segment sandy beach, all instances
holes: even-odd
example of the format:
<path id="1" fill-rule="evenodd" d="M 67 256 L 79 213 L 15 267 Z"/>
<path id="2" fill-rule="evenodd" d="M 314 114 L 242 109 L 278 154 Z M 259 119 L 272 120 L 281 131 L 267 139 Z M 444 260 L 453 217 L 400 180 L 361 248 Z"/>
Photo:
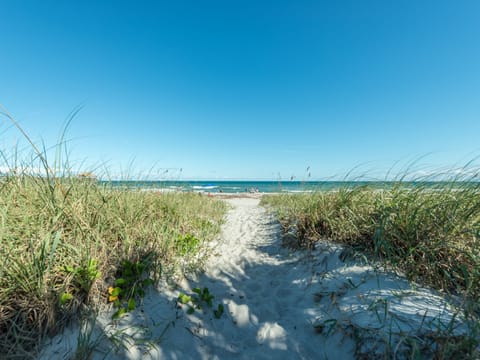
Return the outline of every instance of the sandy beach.
<path id="1" fill-rule="evenodd" d="M 225 198 L 231 206 L 220 237 L 209 245 L 212 250 L 203 273 L 181 280 L 174 286 L 163 283 L 147 294 L 141 306 L 117 322 L 111 320 L 112 310 L 101 311 L 89 332 L 93 359 L 349 359 L 363 356 L 374 357 L 388 351 L 401 357 L 411 337 L 422 341 L 439 328 L 449 326 L 455 335 L 466 331 L 456 310 L 440 295 L 412 284 L 401 277 L 383 271 L 361 259 L 345 260 L 343 248 L 327 242 L 320 242 L 313 251 L 293 251 L 283 246 L 281 228 L 275 218 L 259 205 L 259 196 Z M 52 339 L 43 349 L 40 359 L 67 359 L 72 357 L 78 345 L 79 327 L 73 327 Z M 206 288 L 214 296 L 212 308 L 204 304 L 189 315 L 187 305 L 180 304 L 177 299 L 180 293 L 192 296 L 194 288 Z M 224 312 L 218 320 L 213 312 L 220 303 L 224 305 Z"/>
<path id="2" fill-rule="evenodd" d="M 61 1 L 1 1 L 0 111 L 0 360 L 196 360 L 285 359 L 378 360 L 480 360 L 480 40 L 480 1 L 435 1 Z"/>

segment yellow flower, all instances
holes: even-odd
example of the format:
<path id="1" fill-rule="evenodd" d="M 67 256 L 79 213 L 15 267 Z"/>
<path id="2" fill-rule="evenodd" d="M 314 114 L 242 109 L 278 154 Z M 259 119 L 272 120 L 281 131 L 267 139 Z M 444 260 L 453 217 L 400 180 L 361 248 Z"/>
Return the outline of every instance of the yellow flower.
<path id="1" fill-rule="evenodd" d="M 108 293 L 111 295 L 113 292 L 114 288 L 113 287 L 109 287 L 108 289 Z"/>
<path id="2" fill-rule="evenodd" d="M 109 296 L 108 300 L 109 302 L 113 302 L 117 300 L 118 298 L 118 296 Z"/>

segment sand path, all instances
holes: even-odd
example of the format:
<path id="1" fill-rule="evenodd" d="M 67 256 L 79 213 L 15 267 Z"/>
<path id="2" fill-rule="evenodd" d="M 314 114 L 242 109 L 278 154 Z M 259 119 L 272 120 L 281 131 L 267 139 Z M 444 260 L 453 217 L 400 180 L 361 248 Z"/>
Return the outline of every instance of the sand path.
<path id="1" fill-rule="evenodd" d="M 191 317 L 188 331 L 193 333 L 190 356 L 194 358 L 223 359 L 317 359 L 322 353 L 333 355 L 343 346 L 342 353 L 347 353 L 353 349 L 352 344 L 340 344 L 335 341 L 330 343 L 323 341 L 315 332 L 312 325 L 318 311 L 313 296 L 316 280 L 313 267 L 306 253 L 292 253 L 281 247 L 281 230 L 279 224 L 260 207 L 258 199 L 232 199 L 228 202 L 234 206 L 228 215 L 220 242 L 215 245 L 215 254 L 208 263 L 205 273 L 199 280 L 199 285 L 208 287 L 213 294 L 225 304 L 225 314 L 219 321 L 209 316 Z M 172 337 L 165 337 L 165 346 L 170 341 L 175 342 L 176 333 Z"/>
<path id="2" fill-rule="evenodd" d="M 232 205 L 219 239 L 211 244 L 213 253 L 206 265 L 205 271 L 195 279 L 182 281 L 175 290 L 164 286 L 147 295 L 141 308 L 124 317 L 118 324 L 112 324 L 108 314 L 100 314 L 92 332 L 98 340 L 92 358 L 124 359 L 350 359 L 359 354 L 383 352 L 391 345 L 413 334 L 418 338 L 452 321 L 454 331 L 465 331 L 462 324 L 453 319 L 453 310 L 444 299 L 425 289 L 415 289 L 404 279 L 377 271 L 371 266 L 352 261 L 344 263 L 341 259 L 342 248 L 321 242 L 313 252 L 300 251 L 292 252 L 281 246 L 281 230 L 278 222 L 259 205 L 259 199 L 249 198 L 226 199 Z M 214 297 L 214 306 L 221 302 L 226 310 L 220 319 L 216 319 L 211 308 L 205 305 L 191 314 L 187 314 L 187 307 L 178 305 L 176 300 L 180 292 L 191 294 L 194 287 L 207 288 Z M 77 331 L 72 330 L 56 338 L 43 354 L 43 358 L 54 358 L 61 353 L 64 359 L 75 350 Z M 112 351 L 112 342 L 106 338 L 123 337 L 128 346 Z M 400 353 L 403 348 L 401 344 L 394 350 Z"/>

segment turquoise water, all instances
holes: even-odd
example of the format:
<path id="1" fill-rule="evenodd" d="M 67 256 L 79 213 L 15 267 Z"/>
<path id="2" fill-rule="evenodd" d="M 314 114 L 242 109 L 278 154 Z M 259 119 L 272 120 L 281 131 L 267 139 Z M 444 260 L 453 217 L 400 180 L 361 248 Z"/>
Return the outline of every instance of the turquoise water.
<path id="1" fill-rule="evenodd" d="M 219 193 L 219 192 L 228 193 L 262 192 L 262 193 L 285 192 L 301 192 L 317 190 L 321 188 L 325 188 L 325 183 L 317 182 L 299 182 L 293 181 L 289 182 L 269 181 L 212 181 L 121 181 L 113 182 L 114 186 L 130 187 L 145 189 L 162 189 L 182 191 L 189 191 Z M 335 184 L 329 184 L 328 188 L 334 188 Z"/>
<path id="2" fill-rule="evenodd" d="M 287 181 L 283 182 L 277 181 L 216 181 L 212 180 L 210 181 L 114 181 L 110 183 L 114 186 L 138 189 L 145 189 L 156 190 L 197 192 L 214 193 L 243 193 L 248 192 L 275 193 L 281 192 L 286 193 L 306 192 L 332 190 L 348 187 L 349 188 L 368 185 L 375 188 L 384 188 L 392 185 L 392 182 L 343 181 L 310 181 L 306 182 L 296 181 Z M 407 182 L 405 185 L 415 186 L 420 184 L 434 187 L 439 185 L 439 182 L 420 183 L 416 182 Z"/>

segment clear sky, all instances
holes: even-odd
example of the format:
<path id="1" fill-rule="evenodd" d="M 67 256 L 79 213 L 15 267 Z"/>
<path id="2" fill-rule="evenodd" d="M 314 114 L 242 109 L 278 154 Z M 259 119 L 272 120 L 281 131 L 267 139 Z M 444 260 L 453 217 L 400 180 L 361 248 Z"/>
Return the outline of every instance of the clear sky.
<path id="1" fill-rule="evenodd" d="M 247 1 L 119 1 L 1 0 L 0 5 L 0 102 L 36 141 L 54 145 L 69 113 L 82 104 L 67 133 L 71 161 L 84 169 L 104 163 L 113 175 L 122 172 L 161 174 L 165 169 L 182 178 L 269 179 L 303 177 L 309 165 L 312 179 L 323 179 L 344 173 L 362 163 L 377 171 L 427 154 L 432 165 L 448 165 L 467 160 L 480 153 L 480 1 L 402 0 L 352 1 Z M 11 148 L 19 136 L 1 117 L 0 144 L 4 150 Z"/>

